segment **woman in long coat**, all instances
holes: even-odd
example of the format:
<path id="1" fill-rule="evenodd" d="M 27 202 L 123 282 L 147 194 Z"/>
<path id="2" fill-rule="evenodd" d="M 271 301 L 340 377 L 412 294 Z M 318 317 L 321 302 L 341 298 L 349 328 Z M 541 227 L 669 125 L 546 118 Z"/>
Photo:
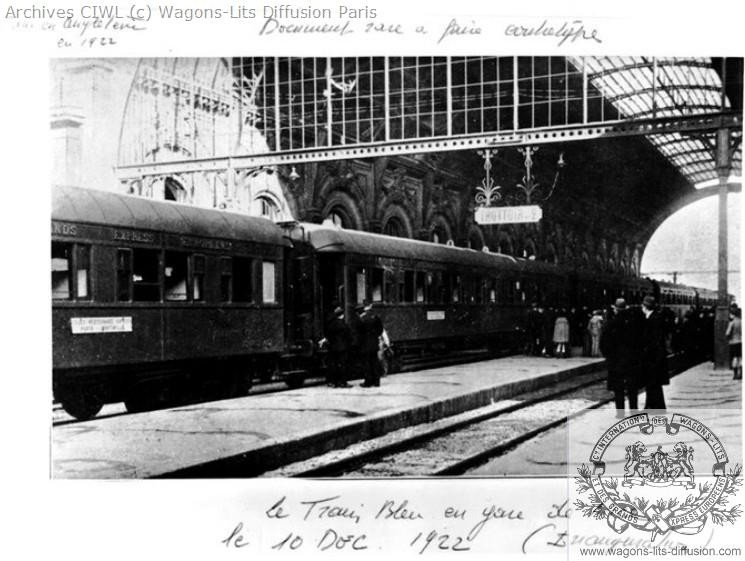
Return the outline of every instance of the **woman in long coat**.
<path id="1" fill-rule="evenodd" d="M 553 341 L 555 345 L 556 352 L 556 356 L 560 358 L 565 358 L 567 355 L 566 347 L 570 339 L 570 329 L 569 322 L 567 318 L 566 310 L 561 310 L 557 315 L 554 326 Z"/>
<path id="2" fill-rule="evenodd" d="M 600 357 L 600 339 L 603 326 L 603 318 L 600 310 L 595 310 L 588 322 L 587 327 L 587 331 L 590 337 L 591 342 L 590 357 Z"/>

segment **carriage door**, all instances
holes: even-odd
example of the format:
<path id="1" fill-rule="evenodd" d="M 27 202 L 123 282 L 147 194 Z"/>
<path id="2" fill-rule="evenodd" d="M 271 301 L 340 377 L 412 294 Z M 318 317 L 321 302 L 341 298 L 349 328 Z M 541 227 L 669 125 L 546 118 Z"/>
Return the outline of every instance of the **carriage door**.
<path id="1" fill-rule="evenodd" d="M 286 322 L 288 326 L 288 335 L 290 340 L 296 342 L 307 340 L 315 340 L 318 334 L 314 329 L 314 296 L 315 292 L 314 273 L 314 258 L 312 252 L 298 244 L 291 253 L 291 257 L 286 260 L 289 270 L 285 277 L 289 281 L 286 285 L 288 290 L 285 298 L 288 314 Z"/>
<path id="2" fill-rule="evenodd" d="M 344 259 L 346 254 L 319 254 L 318 259 L 318 274 L 320 290 L 321 316 L 325 322 L 333 311 L 335 305 L 340 305 L 343 309 L 345 306 L 345 281 L 344 276 L 345 266 Z"/>

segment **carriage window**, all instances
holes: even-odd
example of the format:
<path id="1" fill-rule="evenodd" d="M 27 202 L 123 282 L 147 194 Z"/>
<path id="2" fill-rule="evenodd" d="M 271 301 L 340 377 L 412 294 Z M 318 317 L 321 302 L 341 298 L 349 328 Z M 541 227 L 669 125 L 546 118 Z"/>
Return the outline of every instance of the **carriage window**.
<path id="1" fill-rule="evenodd" d="M 397 289 L 396 277 L 393 270 L 385 269 L 384 272 L 385 286 L 384 291 L 385 302 L 394 302 L 398 300 Z"/>
<path id="2" fill-rule="evenodd" d="M 75 267 L 76 271 L 76 297 L 82 299 L 89 297 L 90 246 L 88 246 L 76 245 L 76 251 Z"/>
<path id="3" fill-rule="evenodd" d="M 119 249 L 117 252 L 117 283 L 116 292 L 118 301 L 128 301 L 131 299 L 130 292 L 132 275 L 131 254 L 131 250 L 127 249 Z"/>
<path id="4" fill-rule="evenodd" d="M 458 274 L 452 277 L 453 281 L 451 286 L 452 302 L 457 303 L 460 301 L 461 283 L 461 278 Z"/>
<path id="5" fill-rule="evenodd" d="M 503 291 L 500 301 L 506 304 L 512 304 L 514 297 L 514 283 L 510 281 L 501 282 L 501 286 Z"/>
<path id="6" fill-rule="evenodd" d="M 382 301 L 383 297 L 383 270 L 378 268 L 372 268 L 372 300 L 376 302 Z"/>
<path id="7" fill-rule="evenodd" d="M 404 302 L 406 297 L 406 280 L 407 278 L 405 272 L 398 270 L 395 274 L 397 281 L 397 302 Z"/>
<path id="8" fill-rule="evenodd" d="M 452 275 L 445 273 L 438 273 L 437 277 L 439 293 L 439 298 L 438 303 L 447 304 L 451 302 L 452 292 Z"/>
<path id="9" fill-rule="evenodd" d="M 463 287 L 463 301 L 470 304 L 475 303 L 477 298 L 478 287 L 478 283 L 476 279 L 468 275 L 465 279 Z"/>
<path id="10" fill-rule="evenodd" d="M 187 300 L 188 257 L 186 253 L 166 251 L 164 265 L 164 278 L 165 300 L 170 301 L 183 301 Z"/>
<path id="11" fill-rule="evenodd" d="M 89 298 L 90 292 L 89 280 L 90 264 L 90 246 L 66 243 L 52 242 L 52 296 L 54 300 L 75 298 L 80 299 Z"/>
<path id="12" fill-rule="evenodd" d="M 159 270 L 160 254 L 159 250 L 144 249 L 132 249 L 132 269 L 133 301 L 160 301 L 160 287 Z"/>
<path id="13" fill-rule="evenodd" d="M 416 281 L 415 290 L 415 300 L 418 304 L 425 301 L 425 272 L 416 272 L 415 283 Z"/>
<path id="14" fill-rule="evenodd" d="M 498 283 L 497 279 L 492 279 L 490 284 L 489 291 L 489 302 L 492 303 L 497 303 Z"/>
<path id="15" fill-rule="evenodd" d="M 437 291 L 436 279 L 433 273 L 426 273 L 425 282 L 425 301 L 428 303 L 435 303 L 437 295 L 436 291 Z"/>
<path id="16" fill-rule="evenodd" d="M 488 281 L 485 279 L 476 279 L 476 303 L 482 304 L 488 301 L 486 296 L 488 292 Z"/>
<path id="17" fill-rule="evenodd" d="M 415 301 L 415 271 L 404 271 L 403 301 L 410 303 Z"/>
<path id="18" fill-rule="evenodd" d="M 514 281 L 513 303 L 521 303 L 524 299 L 524 293 L 521 289 L 522 284 L 520 280 Z"/>
<path id="19" fill-rule="evenodd" d="M 250 258 L 233 257 L 232 280 L 232 302 L 253 302 L 253 262 Z"/>
<path id="20" fill-rule="evenodd" d="M 356 273 L 356 303 L 359 304 L 363 303 L 366 297 L 366 273 L 365 268 Z"/>
<path id="21" fill-rule="evenodd" d="M 71 287 L 72 249 L 72 244 L 52 242 L 52 295 L 53 299 L 70 299 L 72 291 Z"/>
<path id="22" fill-rule="evenodd" d="M 262 261 L 262 301 L 265 303 L 276 303 L 276 267 L 274 262 Z"/>
<path id="23" fill-rule="evenodd" d="M 220 300 L 224 302 L 230 302 L 232 299 L 232 278 L 233 271 L 232 262 L 232 258 L 228 257 L 220 257 Z"/>
<path id="24" fill-rule="evenodd" d="M 194 301 L 200 301 L 204 299 L 204 283 L 205 259 L 203 255 L 192 255 L 192 297 Z"/>

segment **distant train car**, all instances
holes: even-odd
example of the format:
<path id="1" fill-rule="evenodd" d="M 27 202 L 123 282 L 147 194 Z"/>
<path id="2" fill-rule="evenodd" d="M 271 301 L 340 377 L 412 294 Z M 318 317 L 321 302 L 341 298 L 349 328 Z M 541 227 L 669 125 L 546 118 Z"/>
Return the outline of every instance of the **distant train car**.
<path id="1" fill-rule="evenodd" d="M 440 348 L 454 349 L 485 345 L 495 349 L 513 349 L 522 337 L 519 331 L 523 324 L 528 289 L 537 283 L 534 278 L 539 272 L 530 272 L 530 262 L 508 256 L 370 233 L 306 225 L 302 225 L 300 235 L 294 235 L 295 244 L 308 243 L 316 257 L 320 289 L 318 296 L 321 309 L 325 315 L 333 308 L 333 302 L 345 303 L 348 314 L 352 312 L 355 305 L 367 300 L 372 302 L 399 352 Z"/>
<path id="2" fill-rule="evenodd" d="M 151 383 L 180 371 L 199 376 L 225 376 L 222 382 L 247 386 L 250 382 L 249 371 L 270 366 L 285 347 L 282 280 L 284 253 L 289 244 L 280 228 L 269 220 L 90 190 L 63 188 L 54 190 L 52 210 L 52 278 L 53 394 L 68 412 L 79 419 L 95 415 L 103 403 L 124 400 L 130 410 L 143 408 L 154 389 Z"/>

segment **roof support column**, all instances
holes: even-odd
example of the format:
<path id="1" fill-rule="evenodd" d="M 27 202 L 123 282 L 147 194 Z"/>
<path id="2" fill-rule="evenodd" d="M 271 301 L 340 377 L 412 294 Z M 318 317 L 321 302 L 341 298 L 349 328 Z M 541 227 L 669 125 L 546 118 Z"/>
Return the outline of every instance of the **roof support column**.
<path id="1" fill-rule="evenodd" d="M 728 182 L 731 166 L 731 129 L 724 128 L 717 130 L 716 161 L 719 183 L 718 230 L 718 295 L 715 319 L 714 346 L 714 365 L 716 369 L 729 369 L 729 348 L 727 338 L 725 334 L 729 318 L 728 276 L 727 278 L 728 263 L 727 201 L 728 193 Z"/>

